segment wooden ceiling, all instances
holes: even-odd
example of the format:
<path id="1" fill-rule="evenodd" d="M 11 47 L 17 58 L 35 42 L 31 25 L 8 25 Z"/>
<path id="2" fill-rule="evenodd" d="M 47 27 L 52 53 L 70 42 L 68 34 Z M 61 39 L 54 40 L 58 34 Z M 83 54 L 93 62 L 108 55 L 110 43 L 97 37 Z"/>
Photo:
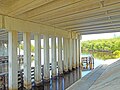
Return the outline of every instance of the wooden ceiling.
<path id="1" fill-rule="evenodd" d="M 12 17 L 21 19 L 34 22 L 51 26 L 59 28 L 64 30 L 80 32 L 82 34 L 89 34 L 100 33 L 115 32 L 119 32 L 120 30 L 120 0 L 0 0 L 0 14 L 7 15 Z"/>

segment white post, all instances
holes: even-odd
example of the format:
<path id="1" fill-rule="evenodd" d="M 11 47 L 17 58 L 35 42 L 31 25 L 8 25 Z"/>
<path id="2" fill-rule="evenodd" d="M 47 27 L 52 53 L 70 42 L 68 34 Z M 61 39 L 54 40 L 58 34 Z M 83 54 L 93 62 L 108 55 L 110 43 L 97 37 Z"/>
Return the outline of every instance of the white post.
<path id="1" fill-rule="evenodd" d="M 73 69 L 76 69 L 76 39 L 73 39 Z"/>
<path id="2" fill-rule="evenodd" d="M 35 81 L 36 85 L 40 84 L 42 79 L 41 72 L 41 42 L 40 35 L 39 34 L 35 34 L 34 36 L 35 44 Z"/>
<path id="3" fill-rule="evenodd" d="M 70 56 L 69 51 L 69 40 L 70 39 L 66 38 L 66 43 L 67 41 L 66 45 L 66 49 L 67 61 L 67 71 L 68 73 L 69 65 L 69 54 Z"/>
<path id="4" fill-rule="evenodd" d="M 44 40 L 44 80 L 45 82 L 49 82 L 50 77 L 50 73 L 49 66 L 50 68 L 49 61 L 49 36 L 47 35 L 45 35 L 43 36 Z"/>
<path id="5" fill-rule="evenodd" d="M 59 75 L 62 75 L 63 73 L 63 67 L 62 62 L 63 64 L 62 59 L 62 38 L 60 37 L 58 37 L 58 69 Z"/>
<path id="6" fill-rule="evenodd" d="M 80 41 L 81 40 L 77 39 L 77 65 L 78 69 L 80 65 Z"/>
<path id="7" fill-rule="evenodd" d="M 52 45 L 51 46 L 52 58 L 52 77 L 55 78 L 53 77 L 57 76 L 57 71 L 56 64 L 57 66 L 56 57 L 56 37 L 54 35 L 51 40 Z"/>
<path id="8" fill-rule="evenodd" d="M 68 59 L 67 48 L 68 42 L 67 38 L 64 38 L 63 43 L 63 47 L 64 59 L 64 72 L 68 72 Z"/>
<path id="9" fill-rule="evenodd" d="M 82 74 L 82 70 L 81 61 L 81 42 L 82 36 L 80 34 L 79 37 L 78 41 L 79 47 L 79 62 L 80 72 L 80 79 L 82 75 L 81 74 Z"/>
<path id="10" fill-rule="evenodd" d="M 73 46 L 72 38 L 70 38 L 70 47 L 69 45 L 70 53 L 69 51 L 70 56 L 69 69 L 69 71 L 72 71 L 72 67 L 73 63 L 72 64 L 73 60 L 73 48 L 72 50 Z"/>
<path id="11" fill-rule="evenodd" d="M 27 89 L 31 89 L 31 46 L 30 37 L 30 33 L 28 32 L 27 32 L 23 33 L 24 49 L 24 87 Z"/>
<path id="12" fill-rule="evenodd" d="M 8 47 L 9 51 L 8 49 L 9 59 L 9 66 L 8 64 L 9 68 L 9 81 L 8 79 L 9 83 L 9 87 L 8 85 L 9 90 L 18 90 L 18 66 L 17 51 L 17 46 L 18 42 L 17 44 L 18 39 L 18 35 L 16 31 L 12 31 L 8 32 L 8 44 L 9 46 Z"/>

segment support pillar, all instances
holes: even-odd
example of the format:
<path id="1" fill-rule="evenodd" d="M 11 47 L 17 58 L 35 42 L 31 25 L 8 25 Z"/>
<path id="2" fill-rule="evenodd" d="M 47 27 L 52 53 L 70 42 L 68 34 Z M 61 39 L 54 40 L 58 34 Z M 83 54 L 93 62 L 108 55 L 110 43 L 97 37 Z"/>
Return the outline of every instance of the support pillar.
<path id="1" fill-rule="evenodd" d="M 63 47 L 64 59 L 64 72 L 68 72 L 68 56 L 67 52 L 68 48 L 67 49 L 68 42 L 67 38 L 64 38 L 63 41 Z"/>
<path id="2" fill-rule="evenodd" d="M 27 32 L 23 33 L 24 49 L 24 87 L 27 89 L 31 89 L 31 46 L 30 37 L 30 33 L 28 32 Z"/>
<path id="3" fill-rule="evenodd" d="M 76 52 L 77 52 L 76 49 L 76 39 L 73 39 L 73 45 L 74 43 L 73 48 L 73 69 L 76 69 L 76 62 L 77 60 L 76 55 L 77 57 Z"/>
<path id="4" fill-rule="evenodd" d="M 54 35 L 51 40 L 52 44 L 51 46 L 52 56 L 52 77 L 55 78 L 53 77 L 57 76 L 57 69 L 56 64 L 57 66 L 56 57 L 56 37 Z"/>
<path id="5" fill-rule="evenodd" d="M 41 42 L 40 35 L 39 34 L 35 34 L 34 36 L 35 44 L 35 81 L 36 85 L 40 84 L 42 79 L 41 72 Z"/>
<path id="6" fill-rule="evenodd" d="M 72 66 L 73 62 L 72 64 L 73 58 L 73 48 L 72 50 L 73 45 L 72 38 L 70 38 L 69 43 L 69 47 L 70 53 L 69 51 L 70 56 L 69 67 L 69 71 L 72 71 Z"/>
<path id="7" fill-rule="evenodd" d="M 80 64 L 80 41 L 81 40 L 77 39 L 77 68 L 79 68 Z"/>
<path id="8" fill-rule="evenodd" d="M 9 32 L 8 33 L 8 42 L 9 48 L 8 46 L 9 51 L 8 49 L 9 60 L 8 65 L 9 63 L 8 67 L 9 65 L 9 75 L 8 73 L 9 76 L 9 80 L 8 78 L 9 84 L 8 86 L 9 90 L 18 90 L 18 67 L 17 52 L 17 47 L 18 35 L 16 31 L 11 31 Z"/>
<path id="9" fill-rule="evenodd" d="M 80 79 L 82 76 L 82 72 L 81 59 L 81 42 L 82 36 L 80 34 L 79 39 L 79 60 L 80 72 L 80 77 L 81 75 Z"/>
<path id="10" fill-rule="evenodd" d="M 62 75 L 63 73 L 63 66 L 62 63 L 63 65 L 62 58 L 62 38 L 60 37 L 58 37 L 58 69 L 59 75 Z"/>
<path id="11" fill-rule="evenodd" d="M 49 36 L 47 35 L 45 35 L 43 36 L 44 40 L 44 82 L 49 82 L 50 78 L 50 73 L 49 66 L 50 68 L 49 61 Z"/>

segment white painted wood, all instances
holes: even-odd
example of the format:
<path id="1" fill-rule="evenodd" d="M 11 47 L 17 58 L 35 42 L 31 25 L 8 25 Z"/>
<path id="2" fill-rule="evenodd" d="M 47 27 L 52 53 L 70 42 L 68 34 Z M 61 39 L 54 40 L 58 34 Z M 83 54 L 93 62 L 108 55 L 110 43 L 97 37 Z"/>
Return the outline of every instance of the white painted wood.
<path id="1" fill-rule="evenodd" d="M 82 76 L 82 72 L 81 59 L 81 53 L 82 55 L 81 50 L 81 39 L 78 41 L 80 41 L 79 46 L 80 47 L 79 50 L 80 56 L 79 57 L 80 69 L 80 73 L 81 75 L 79 76 Z"/>
<path id="2" fill-rule="evenodd" d="M 63 68 L 62 55 L 62 38 L 60 37 L 58 37 L 58 70 L 59 74 L 63 74 Z"/>
<path id="3" fill-rule="evenodd" d="M 9 59 L 9 66 L 8 64 L 9 68 L 9 75 L 8 73 L 9 77 L 8 80 L 9 84 L 8 88 L 10 89 L 8 90 L 18 90 L 18 67 L 17 52 L 17 47 L 18 35 L 16 31 L 11 31 L 9 32 L 8 33 L 8 44 L 9 46 L 8 47 L 9 51 L 8 49 Z"/>
<path id="4" fill-rule="evenodd" d="M 44 80 L 49 81 L 50 77 L 50 74 L 49 65 L 50 67 L 49 62 L 49 36 L 47 35 L 45 35 L 43 36 L 44 40 Z"/>
<path id="5" fill-rule="evenodd" d="M 30 37 L 30 33 L 28 32 L 27 32 L 23 33 L 24 49 L 24 87 L 27 89 L 31 89 L 31 46 Z"/>
<path id="6" fill-rule="evenodd" d="M 57 69 L 56 64 L 57 66 L 56 57 L 56 37 L 54 35 L 51 40 L 52 45 L 51 46 L 52 58 L 52 77 L 55 77 L 57 74 Z"/>
<path id="7" fill-rule="evenodd" d="M 73 48 L 72 46 L 73 50 L 73 67 L 75 70 L 76 66 L 76 60 L 77 62 L 76 53 L 76 39 L 73 39 Z"/>
<path id="8" fill-rule="evenodd" d="M 72 71 L 72 67 L 73 63 L 72 64 L 73 58 L 73 48 L 72 50 L 73 45 L 72 38 L 70 38 L 70 43 L 69 47 L 70 53 L 69 51 L 70 56 L 69 69 L 71 71 Z"/>
<path id="9" fill-rule="evenodd" d="M 66 65 L 67 63 L 66 67 L 67 65 L 67 70 L 68 72 L 68 67 L 69 55 L 69 51 L 68 42 L 68 38 L 66 38 L 66 58 L 67 56 L 66 60 L 67 58 Z"/>
<path id="10" fill-rule="evenodd" d="M 63 54 L 64 58 L 64 71 L 67 72 L 68 72 L 68 53 L 67 55 L 68 51 L 67 53 L 68 47 L 67 49 L 68 42 L 67 38 L 63 38 L 63 50 L 64 56 Z"/>
<path id="11" fill-rule="evenodd" d="M 80 55 L 80 41 L 81 40 L 77 39 L 77 67 L 81 66 L 80 65 L 80 57 L 79 59 Z"/>
<path id="12" fill-rule="evenodd" d="M 35 44 L 35 83 L 37 84 L 41 83 L 42 76 L 41 75 L 41 39 L 39 34 L 35 34 L 34 36 Z"/>

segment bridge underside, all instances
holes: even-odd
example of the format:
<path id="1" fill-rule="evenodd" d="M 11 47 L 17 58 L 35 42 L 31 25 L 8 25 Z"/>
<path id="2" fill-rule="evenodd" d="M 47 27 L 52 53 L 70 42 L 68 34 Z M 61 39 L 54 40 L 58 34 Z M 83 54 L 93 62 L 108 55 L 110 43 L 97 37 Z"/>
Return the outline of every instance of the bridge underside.
<path id="1" fill-rule="evenodd" d="M 0 40 L 8 41 L 9 71 L 9 90 L 17 90 L 17 65 L 17 42 L 19 41 L 23 41 L 24 43 L 24 85 L 27 89 L 31 88 L 30 69 L 31 67 L 30 63 L 31 59 L 31 55 L 30 50 L 31 46 L 30 44 L 30 40 L 35 40 L 35 80 L 36 84 L 40 82 L 41 80 L 41 75 L 40 67 L 38 67 L 42 64 L 40 63 L 41 59 L 41 39 L 44 39 L 44 78 L 45 80 L 49 80 L 49 53 L 49 38 L 51 38 L 51 51 L 53 71 L 52 76 L 56 76 L 56 63 L 57 61 L 56 56 L 56 52 L 58 52 L 58 66 L 59 74 L 63 74 L 63 71 L 67 72 L 68 70 L 72 70 L 72 68 L 80 67 L 80 59 L 81 49 L 80 45 L 81 35 L 90 34 L 104 33 L 113 32 L 120 32 L 120 0 L 0 0 Z M 64 56 L 64 66 L 62 63 L 62 56 Z M 63 49 L 63 53 L 62 55 L 62 51 Z M 57 44 L 56 42 L 57 39 Z"/>

